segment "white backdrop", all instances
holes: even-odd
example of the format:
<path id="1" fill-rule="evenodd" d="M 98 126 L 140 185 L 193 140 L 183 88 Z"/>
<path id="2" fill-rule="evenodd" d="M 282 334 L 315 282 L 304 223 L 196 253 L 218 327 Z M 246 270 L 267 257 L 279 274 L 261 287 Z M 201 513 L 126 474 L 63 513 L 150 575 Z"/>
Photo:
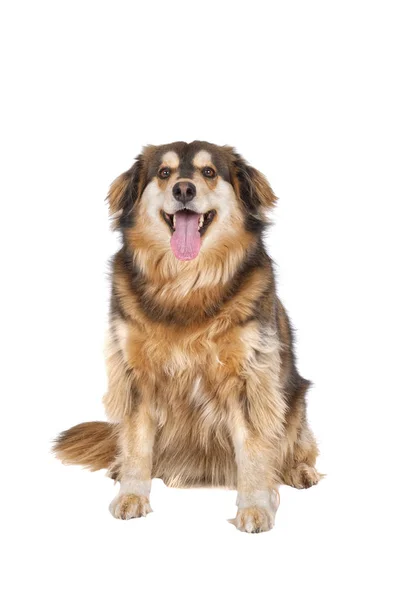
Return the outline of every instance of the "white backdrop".
<path id="1" fill-rule="evenodd" d="M 101 2 L 4 2 L 1 11 L 1 263 L 2 518 L 1 540 L 6 552 L 3 598 L 216 598 L 399 598 L 395 555 L 399 532 L 398 256 L 399 202 L 399 23 L 395 2 L 255 2 Z M 57 463 L 49 453 L 51 439 L 60 431 L 79 422 L 104 418 L 101 400 L 106 384 L 102 352 L 108 300 L 107 260 L 119 244 L 109 227 L 105 198 L 110 181 L 129 166 L 143 144 L 169 142 L 181 139 L 231 144 L 267 176 L 280 200 L 266 244 L 277 266 L 279 292 L 296 328 L 300 372 L 315 383 L 309 395 L 310 422 L 321 444 L 320 470 L 329 476 L 316 487 L 305 492 L 283 487 L 275 530 L 255 537 L 239 533 L 225 520 L 235 515 L 235 492 L 220 490 L 172 490 L 155 480 L 152 497 L 153 515 L 127 523 L 113 520 L 107 508 L 116 490 L 103 473 L 93 474 Z"/>

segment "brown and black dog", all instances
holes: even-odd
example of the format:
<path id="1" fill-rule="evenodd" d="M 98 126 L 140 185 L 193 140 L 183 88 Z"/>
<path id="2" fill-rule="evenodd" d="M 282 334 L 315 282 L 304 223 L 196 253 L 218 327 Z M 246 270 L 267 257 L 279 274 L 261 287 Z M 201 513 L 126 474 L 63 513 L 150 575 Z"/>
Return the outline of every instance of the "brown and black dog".
<path id="1" fill-rule="evenodd" d="M 109 384 L 104 403 L 110 422 L 82 423 L 62 433 L 56 441 L 55 452 L 64 463 L 84 465 L 92 470 L 107 468 L 111 477 L 120 482 L 120 491 L 109 507 L 115 517 L 125 519 L 144 516 L 151 511 L 149 497 L 152 478 L 161 478 L 169 486 L 225 486 L 238 489 L 236 527 L 242 531 L 257 532 L 271 529 L 279 502 L 278 486 L 283 483 L 300 488 L 312 486 L 321 479 L 314 466 L 318 452 L 315 439 L 307 423 L 305 395 L 309 384 L 296 370 L 290 321 L 276 294 L 273 269 L 261 238 L 267 222 L 266 213 L 276 199 L 265 177 L 231 148 L 198 141 L 146 147 L 131 168 L 115 180 L 108 195 L 110 211 L 123 243 L 112 264 L 112 290 L 107 361 Z"/>

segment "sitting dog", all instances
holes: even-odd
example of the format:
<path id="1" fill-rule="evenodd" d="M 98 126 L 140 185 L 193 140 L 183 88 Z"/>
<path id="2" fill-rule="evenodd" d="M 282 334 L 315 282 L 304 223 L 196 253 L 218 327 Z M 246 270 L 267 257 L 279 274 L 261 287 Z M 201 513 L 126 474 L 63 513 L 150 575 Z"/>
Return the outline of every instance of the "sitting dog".
<path id="1" fill-rule="evenodd" d="M 152 478 L 161 478 L 169 487 L 222 486 L 237 489 L 237 515 L 233 522 L 239 530 L 254 533 L 272 529 L 279 500 L 278 488 L 281 483 L 304 489 L 317 483 L 321 477 L 315 468 L 318 447 L 307 422 L 305 397 L 309 382 L 301 377 L 296 368 L 291 327 L 284 307 L 277 297 L 272 264 L 263 245 L 262 235 L 267 223 L 267 212 L 277 201 L 265 177 L 231 148 L 197 141 L 145 147 L 131 168 L 112 183 L 108 197 L 110 212 L 116 229 L 121 233 L 122 246 L 112 261 L 112 287 L 107 362 L 109 385 L 103 402 L 110 422 L 86 422 L 61 433 L 55 444 L 55 453 L 64 463 L 84 465 L 92 470 L 107 468 L 110 476 L 120 482 L 120 491 L 109 507 L 115 518 L 127 519 L 145 516 L 151 511 L 149 499 Z"/>

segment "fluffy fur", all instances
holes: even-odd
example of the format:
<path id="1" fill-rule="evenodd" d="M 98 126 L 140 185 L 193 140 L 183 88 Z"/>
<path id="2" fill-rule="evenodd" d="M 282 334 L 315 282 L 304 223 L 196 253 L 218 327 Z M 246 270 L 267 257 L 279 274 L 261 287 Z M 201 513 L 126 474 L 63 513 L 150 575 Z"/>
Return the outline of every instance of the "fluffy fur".
<path id="1" fill-rule="evenodd" d="M 115 517 L 125 519 L 147 515 L 150 510 L 149 498 L 152 477 L 160 477 L 169 486 L 226 486 L 238 490 L 238 512 L 234 522 L 238 529 L 252 533 L 272 528 L 279 501 L 278 486 L 283 483 L 303 489 L 317 483 L 320 477 L 315 468 L 318 447 L 307 423 L 305 394 L 310 383 L 301 377 L 296 369 L 291 328 L 287 314 L 276 295 L 273 268 L 262 241 L 267 212 L 277 200 L 264 176 L 241 158 L 232 148 L 198 142 L 146 147 L 131 168 L 112 183 L 108 198 L 111 216 L 122 237 L 122 246 L 112 262 L 112 290 L 107 361 L 109 384 L 104 403 L 110 423 L 84 423 L 62 433 L 55 443 L 55 452 L 64 463 L 84 465 L 92 470 L 107 468 L 111 476 L 122 484 L 110 508 Z M 173 194 L 173 186 L 178 182 L 193 182 L 197 195 L 186 207 L 211 221 L 202 235 L 200 252 L 194 260 L 179 261 L 171 250 L 172 217 L 182 207 Z"/>

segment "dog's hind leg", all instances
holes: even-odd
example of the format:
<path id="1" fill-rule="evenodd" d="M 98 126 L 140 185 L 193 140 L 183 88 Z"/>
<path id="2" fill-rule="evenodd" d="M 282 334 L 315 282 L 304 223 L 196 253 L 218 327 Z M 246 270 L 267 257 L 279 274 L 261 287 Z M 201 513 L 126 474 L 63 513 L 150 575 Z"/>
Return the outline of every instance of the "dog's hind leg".
<path id="1" fill-rule="evenodd" d="M 282 480 L 284 484 L 300 489 L 307 488 L 317 484 L 323 476 L 316 470 L 315 465 L 318 454 L 318 450 L 315 438 L 306 422 L 302 427 L 291 451 L 288 452 L 282 471 Z"/>

